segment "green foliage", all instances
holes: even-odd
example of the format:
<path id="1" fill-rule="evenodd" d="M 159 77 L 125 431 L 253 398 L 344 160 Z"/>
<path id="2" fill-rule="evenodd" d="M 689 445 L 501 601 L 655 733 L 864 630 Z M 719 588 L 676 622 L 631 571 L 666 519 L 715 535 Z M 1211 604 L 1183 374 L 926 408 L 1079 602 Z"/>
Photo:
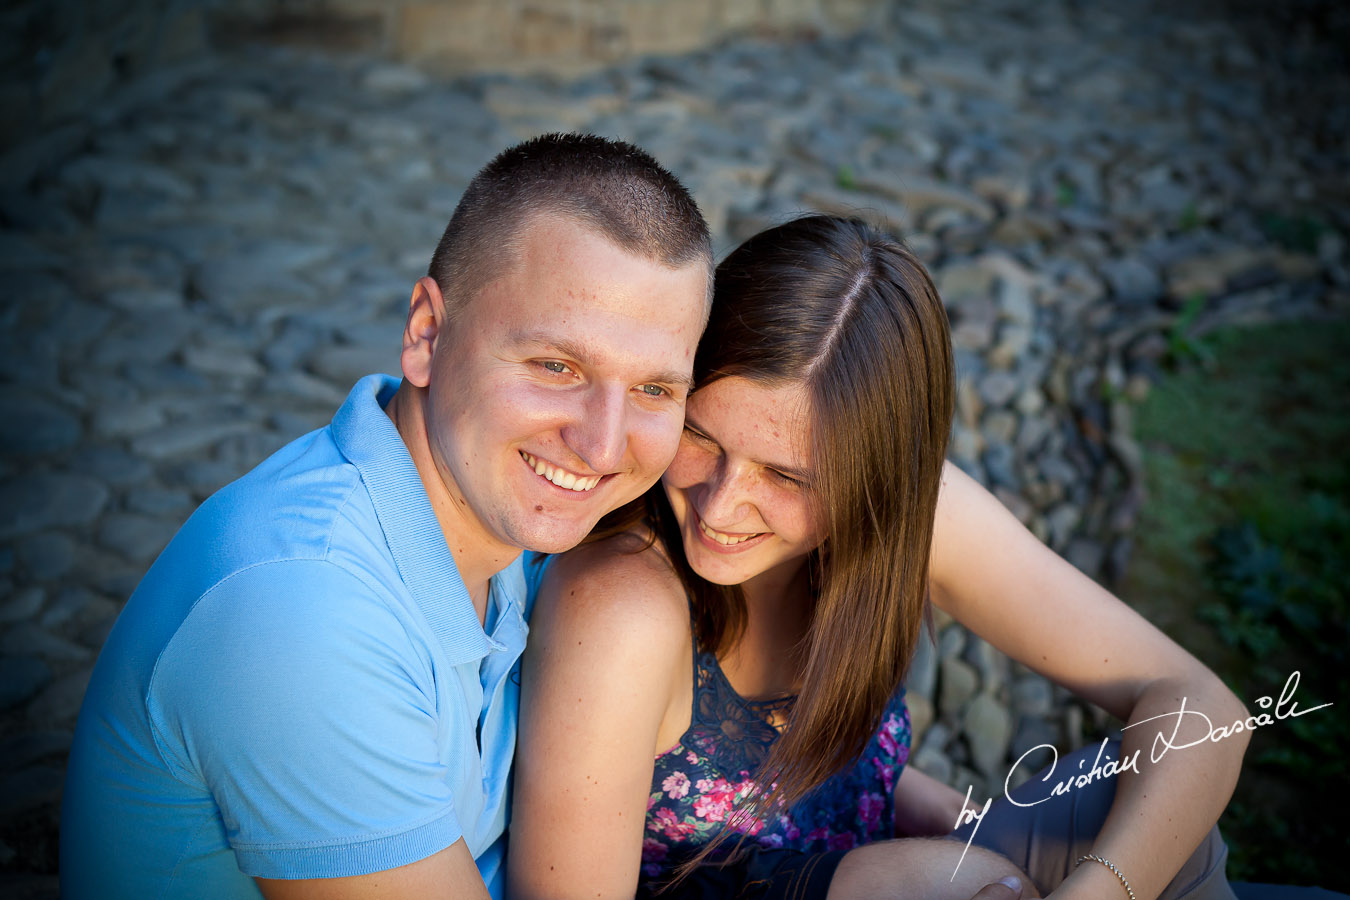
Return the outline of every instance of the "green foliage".
<path id="1" fill-rule="evenodd" d="M 836 182 L 839 187 L 846 190 L 857 190 L 858 188 L 856 177 L 851 167 L 841 164 L 836 171 Z"/>
<path id="2" fill-rule="evenodd" d="M 1195 203 L 1188 203 L 1182 211 L 1178 221 L 1178 229 L 1183 232 L 1189 232 L 1198 228 L 1203 224 L 1203 220 Z"/>
<path id="3" fill-rule="evenodd" d="M 1250 709 L 1261 696 L 1277 697 L 1291 672 L 1302 673 L 1297 699 L 1302 710 L 1330 701 L 1337 705 L 1263 727 L 1254 734 L 1234 799 L 1220 823 L 1230 847 L 1229 877 L 1240 880 L 1313 883 L 1343 891 L 1350 890 L 1350 875 L 1332 865 L 1344 841 L 1335 817 L 1308 813 L 1325 796 L 1350 795 L 1350 779 L 1341 760 L 1350 739 L 1350 715 L 1341 707 L 1350 690 L 1350 461 L 1344 448 L 1350 445 L 1350 322 L 1336 321 L 1230 329 L 1207 336 L 1201 355 L 1181 348 L 1205 301 L 1189 297 L 1173 329 L 1175 370 L 1162 379 L 1135 411 L 1136 435 L 1143 448 L 1148 499 L 1137 530 L 1136 552 L 1120 594 L 1218 672 Z"/>
<path id="4" fill-rule="evenodd" d="M 1261 227 L 1266 236 L 1292 251 L 1310 254 L 1315 254 L 1320 237 L 1331 229 L 1325 222 L 1318 218 L 1302 214 L 1284 215 L 1271 213 L 1263 216 L 1260 222 Z"/>
<path id="5" fill-rule="evenodd" d="M 1199 315 L 1204 311 L 1209 298 L 1202 292 L 1197 292 L 1188 296 L 1168 332 L 1168 346 L 1169 358 L 1175 363 L 1183 363 L 1189 360 L 1193 360 L 1207 366 L 1214 362 L 1213 351 L 1201 341 L 1190 336 L 1191 329 Z"/>
<path id="6" fill-rule="evenodd" d="M 1077 193 L 1073 185 L 1066 181 L 1059 181 L 1056 187 L 1056 203 L 1061 207 L 1066 207 L 1071 206 L 1077 201 Z"/>

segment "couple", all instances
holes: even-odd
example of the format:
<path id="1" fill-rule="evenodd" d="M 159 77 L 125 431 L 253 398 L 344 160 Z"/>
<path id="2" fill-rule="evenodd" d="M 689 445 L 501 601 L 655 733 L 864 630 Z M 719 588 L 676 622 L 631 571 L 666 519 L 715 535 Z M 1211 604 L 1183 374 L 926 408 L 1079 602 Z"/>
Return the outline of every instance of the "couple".
<path id="1" fill-rule="evenodd" d="M 708 230 L 685 188 L 640 150 L 589 136 L 546 136 L 505 151 L 471 182 L 410 302 L 399 381 L 372 375 L 358 383 L 329 426 L 297 440 L 201 505 L 151 568 L 112 630 L 90 682 L 70 756 L 62 817 L 62 893 L 79 897 L 503 897 L 508 859 L 513 897 L 630 896 L 682 874 L 673 896 L 1015 897 L 995 880 L 1017 871 L 998 854 L 945 839 L 857 844 L 901 833 L 945 835 L 964 805 L 960 794 L 906 768 L 908 729 L 901 684 L 928 597 L 999 648 L 1133 722 L 1175 711 L 1180 699 L 1224 722 L 1242 707 L 1205 668 L 1038 543 L 981 488 L 942 461 L 951 417 L 951 355 L 943 312 L 926 272 L 902 246 L 852 221 L 805 219 L 755 237 L 718 267 L 712 314 Z M 1001 802 L 981 819 L 974 839 L 1009 855 L 1058 897 L 1228 896 L 1214 823 L 1236 779 L 1243 739 L 1167 755 L 1078 802 L 1061 797 L 1025 810 Z M 519 710 L 528 575 L 539 584 Z M 505 830 L 518 717 L 521 722 L 509 856 Z M 1147 746 L 1161 726 L 1134 728 L 1116 754 Z M 524 571 L 519 551 L 559 552 L 584 547 Z"/>

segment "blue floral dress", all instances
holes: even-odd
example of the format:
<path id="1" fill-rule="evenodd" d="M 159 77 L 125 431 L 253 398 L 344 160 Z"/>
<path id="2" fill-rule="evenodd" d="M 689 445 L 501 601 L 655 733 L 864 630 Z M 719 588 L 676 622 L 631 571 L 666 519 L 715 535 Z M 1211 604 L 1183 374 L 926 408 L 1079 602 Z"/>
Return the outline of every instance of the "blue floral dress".
<path id="1" fill-rule="evenodd" d="M 740 697 L 728 682 L 714 654 L 695 650 L 692 724 L 673 748 L 657 756 L 647 810 L 642 856 L 643 879 L 663 879 L 676 864 L 728 823 L 764 848 L 791 848 L 813 853 L 846 849 L 893 835 L 893 788 L 909 755 L 911 733 L 903 686 L 891 697 L 879 727 L 856 762 L 827 780 L 784 813 L 752 820 L 735 818 L 732 812 L 737 803 L 755 791 L 754 776 L 780 732 L 771 724 L 775 713 L 789 711 L 796 697 L 754 702 Z"/>

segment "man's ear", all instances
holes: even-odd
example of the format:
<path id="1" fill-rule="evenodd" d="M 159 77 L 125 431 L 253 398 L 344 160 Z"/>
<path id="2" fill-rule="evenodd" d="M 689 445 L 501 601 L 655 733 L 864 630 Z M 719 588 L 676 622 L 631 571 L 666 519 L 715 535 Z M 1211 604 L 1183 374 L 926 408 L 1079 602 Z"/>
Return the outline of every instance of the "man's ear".
<path id="1" fill-rule="evenodd" d="M 437 340 L 446 324 L 446 309 L 440 289 L 435 280 L 429 277 L 422 277 L 415 285 L 411 296 L 401 355 L 401 366 L 404 378 L 417 387 L 427 387 L 431 377 L 431 364 Z"/>

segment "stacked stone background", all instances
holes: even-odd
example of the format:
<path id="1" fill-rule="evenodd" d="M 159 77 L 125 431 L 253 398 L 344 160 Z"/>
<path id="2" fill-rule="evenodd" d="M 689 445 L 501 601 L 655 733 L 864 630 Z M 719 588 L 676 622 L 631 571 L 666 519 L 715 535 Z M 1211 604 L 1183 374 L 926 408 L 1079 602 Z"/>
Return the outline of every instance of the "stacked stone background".
<path id="1" fill-rule="evenodd" d="M 90 115 L 20 136 L 9 149 L 0 202 L 0 623 L 0 869 L 0 894 L 49 897 L 63 759 L 93 661 L 118 611 L 153 558 L 198 502 L 292 438 L 326 423 L 356 377 L 375 370 L 395 373 L 404 306 L 468 177 L 504 145 L 543 131 L 585 129 L 641 143 L 692 186 L 714 229 L 720 253 L 758 229 L 804 211 L 855 212 L 900 230 L 932 268 L 952 317 L 961 387 L 951 457 L 993 490 L 1021 521 L 1086 573 L 1110 581 L 1126 563 L 1143 487 L 1129 420 L 1179 334 L 1194 338 L 1224 323 L 1345 315 L 1350 306 L 1344 62 L 1320 34 L 1228 4 L 920 1 L 899 6 L 866 34 L 786 40 L 738 38 L 681 55 L 639 56 L 575 77 L 487 73 L 440 76 L 377 56 L 244 45 L 161 66 L 125 90 L 110 89 Z M 916 727 L 915 764 L 978 797 L 997 794 L 1013 759 L 1043 741 L 1069 748 L 1102 735 L 1107 719 L 939 615 L 933 644 L 922 643 L 908 682 Z M 1327 224 L 1310 247 L 1281 244 L 1263 224 L 1272 215 L 1314 217 Z M 1196 318 L 1178 316 L 1196 294 L 1208 298 Z"/>

